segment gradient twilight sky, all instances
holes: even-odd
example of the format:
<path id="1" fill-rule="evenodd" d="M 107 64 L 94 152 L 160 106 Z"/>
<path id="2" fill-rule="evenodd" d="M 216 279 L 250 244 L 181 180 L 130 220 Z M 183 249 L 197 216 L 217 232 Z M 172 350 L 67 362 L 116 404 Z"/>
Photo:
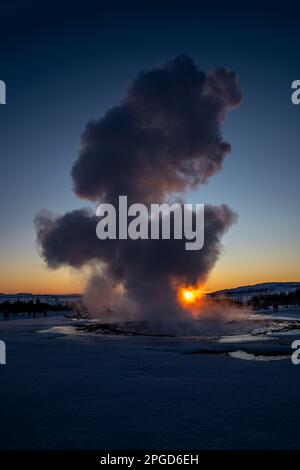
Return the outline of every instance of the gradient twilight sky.
<path id="1" fill-rule="evenodd" d="M 218 204 L 226 202 L 239 214 L 239 220 L 223 238 L 224 253 L 212 272 L 207 286 L 209 290 L 267 281 L 299 281 L 300 185 L 299 181 L 300 107 L 291 104 L 291 81 L 300 78 L 300 65 L 298 47 L 300 40 L 300 16 L 293 7 L 279 10 L 274 7 L 244 8 L 240 11 L 224 1 L 222 8 L 215 2 L 213 7 L 203 6 L 201 1 L 130 2 L 93 2 L 89 0 L 77 5 L 60 2 L 1 2 L 0 58 L 0 78 L 7 83 L 7 105 L 0 107 L 0 261 L 0 292 L 82 292 L 86 273 L 77 273 L 65 268 L 54 271 L 48 269 L 37 254 L 33 218 L 43 207 L 58 213 L 90 205 L 87 201 L 78 199 L 71 190 L 70 168 L 78 153 L 80 137 L 87 120 L 101 116 L 123 96 L 130 80 L 142 69 L 149 69 L 181 53 L 189 54 L 202 70 L 208 71 L 217 66 L 227 66 L 238 74 L 244 97 L 241 107 L 229 114 L 223 129 L 224 138 L 232 144 L 232 151 L 225 161 L 224 170 L 189 196 L 189 201 Z"/>

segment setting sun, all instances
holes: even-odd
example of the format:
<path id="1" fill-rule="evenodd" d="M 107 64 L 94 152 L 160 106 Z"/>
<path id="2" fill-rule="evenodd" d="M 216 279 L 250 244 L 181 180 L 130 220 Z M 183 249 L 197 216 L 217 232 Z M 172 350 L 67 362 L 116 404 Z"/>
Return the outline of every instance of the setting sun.
<path id="1" fill-rule="evenodd" d="M 183 307 L 192 307 L 198 305 L 201 299 L 202 299 L 205 294 L 205 292 L 202 287 L 186 286 L 181 286 L 178 290 L 178 299 L 180 303 Z"/>
<path id="2" fill-rule="evenodd" d="M 188 302 L 193 302 L 195 299 L 195 295 L 192 291 L 186 290 L 184 290 L 183 295 L 184 299 Z"/>

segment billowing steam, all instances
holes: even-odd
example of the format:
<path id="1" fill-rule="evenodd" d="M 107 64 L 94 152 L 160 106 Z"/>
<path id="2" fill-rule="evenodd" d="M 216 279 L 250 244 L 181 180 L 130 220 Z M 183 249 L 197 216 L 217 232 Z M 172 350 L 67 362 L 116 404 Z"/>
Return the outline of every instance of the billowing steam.
<path id="1" fill-rule="evenodd" d="M 224 159 L 231 146 L 223 140 L 220 127 L 228 112 L 240 104 L 241 94 L 235 74 L 225 68 L 217 69 L 208 76 L 200 70 L 188 56 L 182 55 L 151 71 L 140 73 L 130 86 L 127 96 L 118 105 L 107 112 L 103 118 L 89 122 L 82 137 L 80 153 L 72 169 L 75 193 L 79 196 L 94 201 L 115 203 L 119 195 L 128 195 L 128 203 L 141 202 L 146 204 L 182 199 L 185 192 L 205 182 L 222 168 Z M 182 314 L 182 309 L 174 292 L 178 285 L 203 283 L 220 255 L 222 235 L 236 219 L 236 214 L 226 205 L 205 207 L 205 244 L 201 251 L 187 251 L 184 246 L 185 240 L 99 240 L 96 236 L 97 217 L 88 209 L 78 210 L 56 217 L 44 211 L 36 216 L 35 221 L 38 242 L 42 256 L 50 267 L 55 268 L 64 265 L 80 268 L 88 264 L 95 267 L 87 289 L 87 303 L 91 298 L 95 307 L 95 292 L 98 297 L 99 310 L 103 309 L 105 303 L 136 312 L 148 319 Z"/>
<path id="2" fill-rule="evenodd" d="M 108 111 L 104 117 L 97 121 L 89 122 L 83 135 L 80 154 L 72 169 L 75 191 L 78 196 L 92 200 L 107 200 L 112 203 L 117 195 L 126 194 L 129 202 L 156 202 L 164 200 L 174 193 L 181 193 L 202 183 L 221 169 L 225 155 L 230 151 L 230 145 L 221 138 L 220 125 L 230 110 L 239 105 L 242 98 L 235 74 L 225 69 L 217 69 L 208 77 L 198 69 L 192 60 L 186 56 L 180 56 L 161 67 L 148 72 L 140 73 L 130 87 L 127 95 L 119 105 Z"/>

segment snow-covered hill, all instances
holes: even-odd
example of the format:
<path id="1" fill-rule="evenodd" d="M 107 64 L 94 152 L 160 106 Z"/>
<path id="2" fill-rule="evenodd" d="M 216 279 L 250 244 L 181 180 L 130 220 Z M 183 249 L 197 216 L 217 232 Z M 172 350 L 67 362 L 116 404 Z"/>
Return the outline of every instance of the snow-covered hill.
<path id="1" fill-rule="evenodd" d="M 239 287 L 221 290 L 212 293 L 209 295 L 216 296 L 237 297 L 245 297 L 249 298 L 259 294 L 279 294 L 283 292 L 286 293 L 293 291 L 300 288 L 300 282 L 270 282 L 268 283 L 261 283 L 253 285 L 239 286 Z"/>

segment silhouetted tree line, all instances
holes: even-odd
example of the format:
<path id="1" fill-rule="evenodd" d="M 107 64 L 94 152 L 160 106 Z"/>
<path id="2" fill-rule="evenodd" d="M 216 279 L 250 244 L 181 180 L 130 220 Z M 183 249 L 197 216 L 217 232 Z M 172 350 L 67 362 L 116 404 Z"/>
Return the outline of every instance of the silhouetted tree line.
<path id="1" fill-rule="evenodd" d="M 271 306 L 277 305 L 286 306 L 300 306 L 300 289 L 298 289 L 293 292 L 286 293 L 282 292 L 279 294 L 262 294 L 254 296 L 248 301 L 248 305 L 252 306 L 254 309 L 267 308 Z"/>
<path id="2" fill-rule="evenodd" d="M 14 302 L 6 301 L 0 304 L 0 312 L 4 314 L 4 318 L 8 318 L 10 313 L 16 316 L 25 313 L 29 316 L 39 314 L 43 314 L 46 316 L 48 311 L 54 311 L 69 310 L 69 307 L 61 304 L 55 304 L 55 305 L 44 302 L 41 302 L 38 298 L 35 302 L 31 300 L 27 302 L 18 300 Z"/>

